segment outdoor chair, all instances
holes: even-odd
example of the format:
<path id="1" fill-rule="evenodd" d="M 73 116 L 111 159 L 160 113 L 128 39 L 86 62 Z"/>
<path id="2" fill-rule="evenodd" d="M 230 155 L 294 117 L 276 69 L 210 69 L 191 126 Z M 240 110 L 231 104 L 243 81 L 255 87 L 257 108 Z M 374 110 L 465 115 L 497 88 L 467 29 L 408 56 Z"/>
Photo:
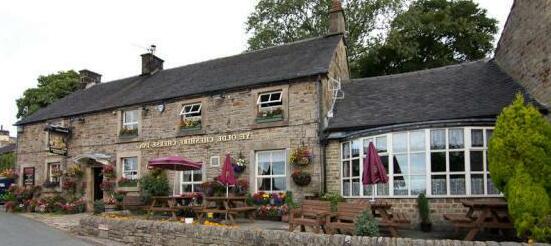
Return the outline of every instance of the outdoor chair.
<path id="1" fill-rule="evenodd" d="M 325 232 L 324 226 L 326 221 L 325 217 L 331 213 L 331 206 L 330 202 L 326 201 L 310 200 L 304 200 L 300 208 L 296 209 L 291 209 L 289 212 L 289 231 L 294 231 L 297 226 L 300 226 L 300 231 L 305 231 L 305 226 L 311 227 L 315 233 L 319 233 L 320 229 Z"/>
<path id="2" fill-rule="evenodd" d="M 341 233 L 341 234 L 348 233 L 354 236 L 355 230 L 355 224 L 358 217 L 366 210 L 370 211 L 370 207 L 369 203 L 352 203 L 340 202 L 337 207 L 337 211 L 329 214 L 326 218 L 325 227 L 326 231 L 330 234 Z"/>

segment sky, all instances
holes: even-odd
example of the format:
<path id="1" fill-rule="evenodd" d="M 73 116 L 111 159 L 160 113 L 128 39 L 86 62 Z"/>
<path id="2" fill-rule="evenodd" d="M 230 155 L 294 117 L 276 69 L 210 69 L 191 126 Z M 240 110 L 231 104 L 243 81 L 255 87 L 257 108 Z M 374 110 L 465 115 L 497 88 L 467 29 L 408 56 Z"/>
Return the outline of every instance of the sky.
<path id="1" fill-rule="evenodd" d="M 13 125 L 16 121 L 17 108 L 15 102 L 27 88 L 36 87 L 38 76 L 71 69 L 77 70 L 86 69 L 102 74 L 103 82 L 135 75 L 141 73 L 141 59 L 139 55 L 146 52 L 146 48 L 153 43 L 157 46 L 156 55 L 165 60 L 164 68 L 175 67 L 239 53 L 246 49 L 247 36 L 244 22 L 257 1 L 235 0 L 170 1 L 166 0 L 147 1 L 141 0 L 106 0 L 84 1 L 67 0 L 45 1 L 18 0 L 3 2 L 0 12 L 0 123 L 12 136 L 16 136 L 16 129 Z M 499 21 L 500 33 L 509 13 L 513 0 L 475 0 L 482 7 L 488 10 L 488 14 Z"/>

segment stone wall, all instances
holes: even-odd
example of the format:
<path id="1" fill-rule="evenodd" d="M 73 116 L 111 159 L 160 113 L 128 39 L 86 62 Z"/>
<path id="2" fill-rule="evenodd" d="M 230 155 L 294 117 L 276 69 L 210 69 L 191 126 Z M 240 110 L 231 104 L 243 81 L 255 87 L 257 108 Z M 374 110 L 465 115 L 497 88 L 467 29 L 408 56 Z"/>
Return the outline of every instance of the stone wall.
<path id="1" fill-rule="evenodd" d="M 551 7 L 551 1 L 547 0 L 538 1 L 522 0 L 516 0 L 514 4 L 505 26 L 495 54 L 496 60 L 500 67 L 517 81 L 523 85 L 532 95 L 542 103 L 551 106 Z"/>
<path id="2" fill-rule="evenodd" d="M 389 245 L 403 246 L 410 245 L 425 245 L 442 246 L 446 245 L 467 246 L 493 246 L 504 245 L 512 246 L 528 244 L 521 243 L 505 242 L 501 243 L 493 242 L 446 240 L 427 240 L 404 238 L 370 237 L 361 237 L 341 235 L 334 235 L 292 232 L 273 230 L 245 230 L 237 228 L 214 227 L 165 222 L 140 220 L 119 220 L 92 216 L 81 219 L 80 226 L 74 229 L 79 235 L 95 236 L 133 245 L 256 245 L 332 245 L 337 246 L 348 245 L 352 246 L 361 245 L 378 245 L 382 246 Z"/>

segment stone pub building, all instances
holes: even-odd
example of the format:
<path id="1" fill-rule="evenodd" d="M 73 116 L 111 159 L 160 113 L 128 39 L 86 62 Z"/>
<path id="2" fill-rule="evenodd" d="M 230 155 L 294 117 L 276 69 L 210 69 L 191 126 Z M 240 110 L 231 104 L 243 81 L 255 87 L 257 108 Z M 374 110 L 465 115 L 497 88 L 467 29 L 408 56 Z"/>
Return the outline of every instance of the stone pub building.
<path id="1" fill-rule="evenodd" d="M 105 83 L 101 83 L 101 75 L 88 70 L 80 71 L 82 88 L 18 122 L 17 167 L 21 173 L 34 172 L 32 183 L 40 185 L 47 181 L 62 183 L 54 174 L 73 165 L 81 165 L 84 171 L 85 193 L 89 206 L 103 195 L 99 187 L 102 165 L 115 165 L 117 178 L 137 179 L 146 173 L 148 160 L 164 156 L 179 155 L 203 163 L 203 170 L 184 172 L 168 172 L 171 184 L 176 183 L 175 193 L 196 191 L 199 184 L 218 176 L 226 153 L 245 160 L 246 170 L 237 178 L 249 180 L 251 192 L 263 191 L 272 192 L 292 191 L 296 199 L 318 195 L 324 192 L 335 192 L 351 200 L 382 199 L 393 203 L 395 208 L 417 218 L 415 199 L 419 193 L 426 193 L 430 199 L 435 222 L 441 220 L 441 213 L 463 210 L 458 199 L 501 196 L 491 182 L 487 161 L 487 146 L 497 116 L 519 91 L 545 112 L 545 103 L 549 103 L 549 88 L 542 90 L 524 86 L 522 74 L 536 73 L 537 66 L 505 70 L 514 59 L 527 59 L 528 56 L 511 58 L 520 50 L 507 48 L 518 46 L 538 60 L 538 52 L 515 43 L 523 41 L 508 37 L 525 24 L 526 7 L 538 12 L 534 3 L 517 2 L 513 8 L 498 48 L 497 58 L 403 74 L 351 80 L 347 61 L 344 12 L 337 0 L 330 11 L 330 26 L 327 35 L 274 47 L 170 69 L 163 69 L 163 60 L 151 52 L 141 55 L 141 74 L 131 77 Z M 369 143 L 373 141 L 381 155 L 389 176 L 389 184 L 364 187 L 361 182 L 362 158 Z M 298 148 L 305 148 L 314 153 L 310 164 L 299 168 L 290 163 L 290 154 Z M 291 174 L 298 169 L 311 173 L 312 181 L 307 186 L 299 186 L 292 181 Z M 116 187 L 133 195 L 138 194 L 140 187 Z M 61 184 L 46 191 L 59 192 Z M 534 90 L 539 90 L 537 98 L 532 96 Z"/>

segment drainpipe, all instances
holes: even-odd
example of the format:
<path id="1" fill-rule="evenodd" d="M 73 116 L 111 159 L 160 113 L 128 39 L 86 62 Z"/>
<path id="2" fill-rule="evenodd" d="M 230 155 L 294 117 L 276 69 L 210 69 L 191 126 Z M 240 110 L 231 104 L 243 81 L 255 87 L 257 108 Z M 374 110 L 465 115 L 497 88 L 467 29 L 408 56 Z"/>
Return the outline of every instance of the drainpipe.
<path id="1" fill-rule="evenodd" d="M 321 78 L 321 75 L 318 75 L 317 81 L 316 86 L 317 84 L 318 96 L 318 110 L 319 114 L 318 125 L 318 133 L 320 149 L 320 159 L 321 159 L 320 163 L 321 167 L 320 166 L 321 174 L 320 172 L 321 180 L 320 195 L 326 192 L 327 188 L 326 179 L 326 143 L 325 138 L 323 133 L 325 128 L 324 123 L 323 104 L 322 106 L 323 98 L 323 90 Z"/>

